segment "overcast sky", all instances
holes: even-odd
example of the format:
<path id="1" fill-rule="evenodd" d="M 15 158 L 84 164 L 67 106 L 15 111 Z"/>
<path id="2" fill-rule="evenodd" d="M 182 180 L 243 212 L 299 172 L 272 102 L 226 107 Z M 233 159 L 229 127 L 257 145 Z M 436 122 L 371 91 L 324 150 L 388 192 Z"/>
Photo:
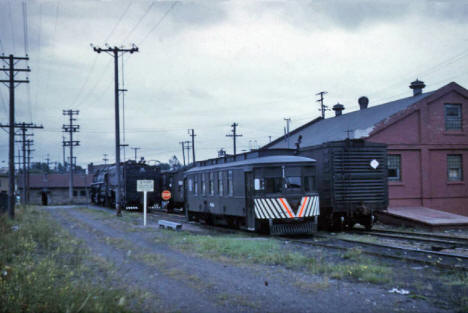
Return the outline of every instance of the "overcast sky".
<path id="1" fill-rule="evenodd" d="M 31 66 L 30 83 L 16 87 L 16 121 L 43 124 L 45 129 L 34 131 L 34 161 L 44 161 L 49 154 L 52 161 L 62 161 L 62 125 L 67 119 L 61 114 L 64 109 L 80 110 L 76 120 L 81 129 L 75 138 L 82 143 L 75 149 L 78 164 L 101 163 L 104 152 L 114 161 L 114 77 L 112 57 L 104 53 L 96 54 L 89 44 L 103 47 L 107 44 L 129 47 L 134 43 L 140 48 L 138 53 L 124 55 L 123 69 L 126 92 L 125 101 L 125 142 L 131 147 L 140 147 L 138 154 L 149 160 L 167 161 L 174 154 L 182 160 L 180 141 L 190 140 L 186 129 L 195 128 L 197 160 L 215 157 L 220 147 L 232 154 L 232 138 L 227 137 L 233 122 L 239 123 L 238 153 L 255 145 L 263 145 L 283 134 L 286 118 L 291 118 L 291 130 L 319 116 L 316 92 L 327 91 L 324 102 L 331 107 L 338 102 L 345 105 L 345 113 L 358 109 L 357 98 L 367 95 L 371 106 L 411 95 L 410 82 L 418 78 L 427 84 L 425 91 L 437 89 L 452 81 L 468 88 L 468 27 L 468 1 L 271 1 L 197 1 L 193 2 L 135 1 L 25 1 L 0 0 L 0 52 L 22 56 L 29 53 L 30 63 L 20 62 L 16 66 Z M 8 123 L 8 88 L 0 84 L 0 123 Z M 7 166 L 8 134 L 0 131 L 0 166 Z M 125 156 L 133 158 L 133 151 L 127 151 Z M 333 117 L 333 112 L 327 112 L 327 117 Z M 27 77 L 23 72 L 17 78 Z"/>

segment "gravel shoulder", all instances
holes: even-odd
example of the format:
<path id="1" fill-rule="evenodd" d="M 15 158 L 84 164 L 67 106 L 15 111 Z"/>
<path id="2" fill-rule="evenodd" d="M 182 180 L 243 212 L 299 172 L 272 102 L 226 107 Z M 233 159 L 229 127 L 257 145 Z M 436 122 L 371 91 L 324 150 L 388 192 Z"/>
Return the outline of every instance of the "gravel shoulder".
<path id="1" fill-rule="evenodd" d="M 84 242 L 94 256 L 111 265 L 114 273 L 113 281 L 117 285 L 133 291 L 140 290 L 142 294 L 142 300 L 149 311 L 160 312 L 347 312 L 449 312 L 426 301 L 388 292 L 388 288 L 373 284 L 330 279 L 295 269 L 289 269 L 282 266 L 270 266 L 203 257 L 195 253 L 174 248 L 164 240 L 164 231 L 157 228 L 153 220 L 145 229 L 130 219 L 115 217 L 112 210 L 86 209 L 76 207 L 55 207 L 47 209 L 51 216 L 74 236 Z"/>

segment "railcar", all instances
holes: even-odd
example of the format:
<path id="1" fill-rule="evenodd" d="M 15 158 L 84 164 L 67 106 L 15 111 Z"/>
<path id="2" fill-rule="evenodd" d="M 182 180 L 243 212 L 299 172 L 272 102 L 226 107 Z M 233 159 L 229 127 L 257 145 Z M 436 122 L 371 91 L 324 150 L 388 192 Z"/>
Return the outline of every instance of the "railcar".
<path id="1" fill-rule="evenodd" d="M 315 179 L 316 172 L 316 161 L 310 158 L 300 156 L 280 154 L 285 152 L 258 151 L 256 152 L 198 162 L 194 167 L 185 171 L 185 213 L 188 220 L 197 220 L 201 219 L 209 223 L 224 224 L 259 232 L 274 234 L 309 234 L 317 231 L 317 220 L 320 213 L 319 202 Z"/>
<path id="2" fill-rule="evenodd" d="M 121 185 L 120 196 L 122 208 L 128 210 L 135 210 L 142 209 L 143 203 L 143 193 L 138 193 L 136 189 L 137 184 L 137 180 L 154 180 L 154 184 L 155 192 L 148 192 L 147 197 L 148 208 L 160 202 L 160 166 L 151 166 L 141 162 L 129 161 L 121 163 Z M 115 208 L 116 193 L 118 192 L 116 168 L 112 163 L 111 165 L 101 165 L 95 166 L 95 170 L 90 190 L 91 201 L 99 205 Z"/>
<path id="3" fill-rule="evenodd" d="M 317 161 L 317 186 L 320 197 L 321 214 L 319 219 L 320 227 L 327 229 L 340 230 L 344 228 L 352 228 L 354 224 L 358 223 L 370 230 L 374 222 L 374 212 L 388 208 L 387 149 L 385 144 L 373 143 L 356 139 L 349 139 L 341 141 L 330 142 L 302 149 L 297 154 L 313 158 Z"/>
<path id="4" fill-rule="evenodd" d="M 184 172 L 186 169 L 186 167 L 181 167 L 183 168 L 172 170 L 166 170 L 161 172 L 160 187 L 161 185 L 161 193 L 169 191 L 169 198 L 163 199 L 161 198 L 161 202 L 159 205 L 161 208 L 167 210 L 168 212 L 172 212 L 176 209 L 182 209 L 183 211 L 185 198 L 184 197 Z"/>

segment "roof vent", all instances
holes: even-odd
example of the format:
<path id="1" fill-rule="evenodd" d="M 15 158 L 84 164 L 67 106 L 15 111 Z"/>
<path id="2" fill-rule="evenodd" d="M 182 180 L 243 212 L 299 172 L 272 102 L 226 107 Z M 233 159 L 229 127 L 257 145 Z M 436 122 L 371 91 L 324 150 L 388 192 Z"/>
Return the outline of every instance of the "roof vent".
<path id="1" fill-rule="evenodd" d="M 345 106 L 339 103 L 338 103 L 334 105 L 332 109 L 335 111 L 335 116 L 339 116 L 342 115 L 342 111 L 344 110 Z"/>
<path id="2" fill-rule="evenodd" d="M 363 96 L 358 99 L 359 107 L 360 105 L 360 110 L 368 109 L 367 108 L 369 103 L 369 99 L 367 97 Z"/>
<path id="3" fill-rule="evenodd" d="M 409 87 L 411 89 L 413 89 L 413 96 L 416 96 L 422 94 L 422 90 L 427 86 L 423 83 L 425 82 L 420 81 L 417 79 L 414 81 L 413 81 Z"/>

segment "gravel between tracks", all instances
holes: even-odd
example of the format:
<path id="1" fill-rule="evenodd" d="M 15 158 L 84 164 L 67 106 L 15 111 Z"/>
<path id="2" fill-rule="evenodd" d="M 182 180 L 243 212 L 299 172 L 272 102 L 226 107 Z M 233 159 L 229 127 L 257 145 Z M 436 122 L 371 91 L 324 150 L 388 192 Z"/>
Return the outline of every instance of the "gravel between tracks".
<path id="1" fill-rule="evenodd" d="M 144 300 L 149 311 L 160 312 L 354 312 L 450 312 L 435 307 L 428 302 L 401 295 L 389 293 L 387 288 L 367 283 L 354 283 L 342 280 L 329 280 L 325 286 L 320 287 L 321 277 L 304 272 L 286 269 L 280 266 L 268 266 L 247 264 L 236 264 L 208 259 L 186 252 L 173 249 L 166 244 L 155 240 L 161 232 L 157 227 L 151 226 L 144 228 L 113 216 L 113 211 L 108 210 L 109 218 L 100 217 L 87 210 L 82 210 L 77 207 L 54 207 L 48 209 L 50 215 L 74 236 L 83 241 L 94 255 L 111 264 L 114 271 L 114 283 L 121 287 L 132 290 L 143 290 L 147 296 Z M 311 289 L 300 288 L 301 283 L 319 287 Z"/>

